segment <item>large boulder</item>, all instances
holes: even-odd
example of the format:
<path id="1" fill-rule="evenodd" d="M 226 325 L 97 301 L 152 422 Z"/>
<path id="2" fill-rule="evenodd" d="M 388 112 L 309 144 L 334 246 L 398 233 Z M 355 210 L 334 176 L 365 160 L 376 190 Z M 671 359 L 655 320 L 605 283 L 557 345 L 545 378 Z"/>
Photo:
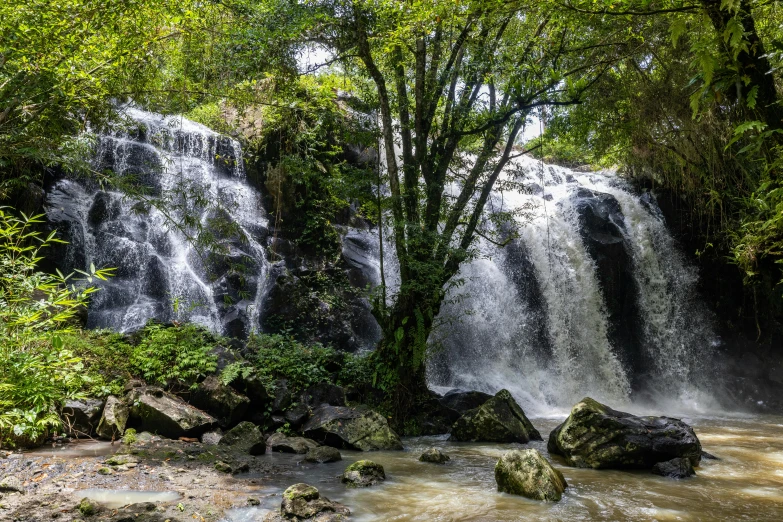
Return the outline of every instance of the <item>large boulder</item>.
<path id="1" fill-rule="evenodd" d="M 369 460 L 359 460 L 348 466 L 345 470 L 342 476 L 341 481 L 349 487 L 355 488 L 371 486 L 385 480 L 385 474 L 383 466 Z"/>
<path id="2" fill-rule="evenodd" d="M 346 396 L 345 389 L 337 385 L 327 382 L 323 382 L 311 386 L 301 394 L 301 402 L 306 405 L 315 408 L 324 404 L 335 406 L 346 406 Z"/>
<path id="3" fill-rule="evenodd" d="M 302 483 L 291 486 L 285 490 L 279 513 L 270 513 L 264 518 L 264 522 L 302 521 L 325 522 L 335 522 L 345 520 L 350 511 L 347 507 L 322 496 L 315 487 Z"/>
<path id="4" fill-rule="evenodd" d="M 115 440 L 120 438 L 125 430 L 129 415 L 129 407 L 122 401 L 114 396 L 109 396 L 106 401 L 101 418 L 96 430 L 97 435 L 101 438 L 109 440 Z"/>
<path id="5" fill-rule="evenodd" d="M 317 447 L 318 443 L 310 439 L 302 437 L 289 437 L 282 433 L 273 433 L 266 441 L 266 445 L 272 452 L 276 452 L 300 454 L 306 454 L 310 450 Z"/>
<path id="6" fill-rule="evenodd" d="M 479 391 L 468 391 L 460 389 L 453 389 L 446 393 L 440 400 L 441 404 L 447 407 L 457 411 L 462 414 L 469 410 L 477 408 L 483 404 L 493 396 Z"/>
<path id="7" fill-rule="evenodd" d="M 216 375 L 210 375 L 202 382 L 198 386 L 191 396 L 189 403 L 207 412 L 215 417 L 219 425 L 224 428 L 237 424 L 244 416 L 250 403 L 249 398 L 238 393 L 231 387 L 223 385 Z"/>
<path id="8" fill-rule="evenodd" d="M 353 408 L 322 405 L 314 411 L 312 416 L 302 429 L 304 435 L 322 444 L 340 448 L 354 449 L 363 451 L 384 450 L 402 450 L 403 446 L 398 435 L 390 428 L 386 419 L 381 415 L 363 406 Z"/>
<path id="9" fill-rule="evenodd" d="M 561 472 L 554 468 L 535 448 L 525 450 L 514 450 L 504 454 L 495 466 L 495 477 L 498 487 L 498 491 L 519 495 L 538 500 L 553 501 L 559 501 L 567 486 L 566 482 Z"/>
<path id="10" fill-rule="evenodd" d="M 667 417 L 640 417 L 614 410 L 590 398 L 585 398 L 573 407 L 567 420 L 552 431 L 548 443 L 549 453 L 564 456 L 567 465 L 589 468 L 651 468 L 654 464 L 680 457 L 688 458 L 694 467 L 699 464 L 701 457 L 701 445 L 692 428 L 680 420 Z"/>
<path id="11" fill-rule="evenodd" d="M 218 443 L 220 445 L 229 446 L 233 449 L 253 455 L 261 455 L 265 453 L 266 449 L 266 445 L 263 435 L 258 427 L 250 422 L 244 421 L 239 424 L 224 434 L 220 439 Z"/>
<path id="12" fill-rule="evenodd" d="M 66 402 L 62 410 L 66 431 L 71 435 L 79 437 L 81 436 L 88 437 L 94 433 L 100 421 L 104 404 L 104 400 L 94 399 L 86 399 L 82 400 L 71 400 Z"/>
<path id="13" fill-rule="evenodd" d="M 543 440 L 540 434 L 529 421 L 522 410 L 507 390 L 502 390 L 479 407 L 468 411 L 454 423 L 451 433 L 451 440 L 460 441 L 483 442 L 516 442 L 525 443 L 531 440 Z"/>
<path id="14" fill-rule="evenodd" d="M 453 424 L 459 419 L 461 414 L 456 410 L 450 408 L 441 403 L 438 396 L 431 392 L 430 396 L 422 399 L 413 407 L 410 415 L 405 427 L 405 435 L 414 436 L 438 435 L 449 433 Z"/>
<path id="15" fill-rule="evenodd" d="M 207 431 L 217 423 L 216 419 L 210 415 L 188 404 L 180 398 L 166 392 L 159 388 L 150 386 L 151 387 L 136 388 L 128 394 L 128 400 L 130 404 L 130 423 L 140 431 L 148 431 L 171 438 L 188 437 L 196 437 Z"/>

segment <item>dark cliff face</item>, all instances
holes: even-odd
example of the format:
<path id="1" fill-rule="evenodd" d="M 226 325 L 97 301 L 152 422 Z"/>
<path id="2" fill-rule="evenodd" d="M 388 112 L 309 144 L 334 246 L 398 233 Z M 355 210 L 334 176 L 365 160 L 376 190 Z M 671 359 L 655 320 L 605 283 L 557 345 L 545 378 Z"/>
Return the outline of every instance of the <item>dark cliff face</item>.
<path id="1" fill-rule="evenodd" d="M 634 266 L 631 249 L 627 242 L 625 232 L 624 217 L 619 203 L 612 195 L 579 188 L 573 196 L 578 217 L 580 234 L 587 250 L 596 265 L 596 271 L 609 317 L 609 336 L 613 346 L 623 348 L 618 351 L 625 367 L 630 371 L 633 387 L 637 388 L 639 384 L 633 381 L 652 365 L 642 347 L 642 322 L 638 308 L 639 292 L 634 276 Z"/>

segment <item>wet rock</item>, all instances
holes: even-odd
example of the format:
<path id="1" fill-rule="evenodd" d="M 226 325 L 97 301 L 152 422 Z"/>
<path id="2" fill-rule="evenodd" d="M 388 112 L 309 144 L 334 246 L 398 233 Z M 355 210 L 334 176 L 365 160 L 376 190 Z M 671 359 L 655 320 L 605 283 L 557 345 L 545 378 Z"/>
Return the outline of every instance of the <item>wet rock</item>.
<path id="1" fill-rule="evenodd" d="M 310 416 L 310 409 L 305 403 L 297 403 L 286 411 L 283 416 L 290 426 L 294 428 L 298 428 L 308 420 Z"/>
<path id="2" fill-rule="evenodd" d="M 317 447 L 318 443 L 310 439 L 302 437 L 289 437 L 282 433 L 274 433 L 266 440 L 266 444 L 269 449 L 274 452 L 301 454 L 305 454 L 310 450 Z"/>
<path id="3" fill-rule="evenodd" d="M 252 423 L 244 421 L 233 428 L 224 434 L 220 440 L 219 444 L 229 446 L 233 449 L 255 455 L 261 455 L 265 453 L 266 449 L 266 445 L 263 435 L 258 427 Z"/>
<path id="4" fill-rule="evenodd" d="M 118 466 L 130 464 L 138 464 L 140 461 L 139 457 L 129 454 L 121 454 L 112 456 L 106 459 L 104 463 L 110 466 Z"/>
<path id="5" fill-rule="evenodd" d="M 656 463 L 652 468 L 652 473 L 661 476 L 678 479 L 690 477 L 696 474 L 689 458 L 676 458 L 668 461 Z"/>
<path id="6" fill-rule="evenodd" d="M 548 449 L 550 453 L 563 456 L 569 466 L 597 468 L 651 468 L 654 464 L 680 457 L 688 458 L 694 466 L 701 460 L 701 445 L 692 428 L 678 419 L 666 417 L 640 417 L 614 410 L 590 398 L 586 398 L 572 408 L 569 418 L 549 434 Z"/>
<path id="7" fill-rule="evenodd" d="M 341 481 L 349 487 L 357 488 L 360 487 L 368 487 L 385 480 L 385 474 L 384 469 L 381 465 L 369 460 L 359 460 L 346 468 L 342 476 Z"/>
<path id="8" fill-rule="evenodd" d="M 405 425 L 405 435 L 413 436 L 436 435 L 449 433 L 453 424 L 461 417 L 459 412 L 444 405 L 440 402 L 439 397 L 433 394 L 433 395 L 418 402 L 415 406 L 411 415 Z"/>
<path id="9" fill-rule="evenodd" d="M 210 375 L 200 383 L 189 400 L 191 404 L 214 416 L 221 427 L 226 428 L 237 424 L 244 416 L 250 403 L 249 398 L 236 392 L 232 387 L 223 385 L 216 375 Z"/>
<path id="10" fill-rule="evenodd" d="M 233 470 L 231 466 L 229 464 L 222 461 L 217 461 L 214 466 L 215 470 L 216 470 L 223 473 L 231 473 Z"/>
<path id="11" fill-rule="evenodd" d="M 98 512 L 98 506 L 89 499 L 85 497 L 80 502 L 77 507 L 78 511 L 84 516 L 88 517 L 94 515 Z"/>
<path id="12" fill-rule="evenodd" d="M 215 431 L 211 431 L 203 434 L 201 438 L 202 444 L 209 445 L 218 445 L 223 436 L 222 432 L 218 430 Z"/>
<path id="13" fill-rule="evenodd" d="M 115 440 L 121 437 L 125 430 L 129 414 L 129 409 L 126 404 L 115 396 L 109 396 L 106 401 L 101 418 L 96 430 L 97 435 L 101 438 L 109 440 Z"/>
<path id="14" fill-rule="evenodd" d="M 633 259 L 632 248 L 626 239 L 625 220 L 620 204 L 616 198 L 610 194 L 593 191 L 580 186 L 574 193 L 574 206 L 579 222 L 579 231 L 586 249 L 596 265 L 596 273 L 608 315 L 609 323 L 608 337 L 614 346 L 623 346 L 621 356 L 626 367 L 632 369 L 631 375 L 636 381 L 652 363 L 643 347 L 642 330 L 637 327 L 641 319 L 638 304 L 638 295 L 639 291 L 634 274 L 636 269 Z"/>
<path id="15" fill-rule="evenodd" d="M 345 520 L 350 511 L 347 507 L 320 495 L 316 488 L 307 484 L 301 483 L 290 486 L 283 494 L 280 513 L 274 513 L 267 516 L 263 521 L 268 522 L 297 521 L 334 522 Z"/>
<path id="16" fill-rule="evenodd" d="M 460 441 L 485 442 L 516 442 L 525 443 L 531 440 L 542 440 L 541 436 L 527 418 L 522 410 L 507 390 L 501 390 L 493 397 L 477 408 L 468 411 L 452 426 L 451 440 Z"/>
<path id="17" fill-rule="evenodd" d="M 457 411 L 462 414 L 469 410 L 477 408 L 492 398 L 492 395 L 478 391 L 469 391 L 458 389 L 453 389 L 446 393 L 440 400 L 441 404 L 447 407 Z"/>
<path id="18" fill-rule="evenodd" d="M 62 410 L 65 426 L 69 435 L 87 437 L 94 433 L 100 421 L 104 403 L 102 400 L 94 399 L 87 399 L 76 401 L 67 401 Z"/>
<path id="19" fill-rule="evenodd" d="M 302 393 L 301 402 L 306 405 L 315 408 L 324 404 L 335 406 L 346 406 L 346 396 L 345 389 L 340 386 L 331 383 L 323 382 L 309 387 L 306 391 Z"/>
<path id="20" fill-rule="evenodd" d="M 304 435 L 322 444 L 339 448 L 357 449 L 362 451 L 385 450 L 402 450 L 403 446 L 398 436 L 389 426 L 386 418 L 368 408 L 360 406 L 354 408 L 323 405 L 314 411 L 312 416 L 302 429 Z"/>
<path id="21" fill-rule="evenodd" d="M 524 450 L 514 450 L 504 454 L 495 466 L 495 477 L 498 487 L 498 491 L 519 495 L 538 500 L 553 501 L 559 501 L 567 486 L 566 482 L 561 472 L 554 468 L 536 449 L 528 449 Z"/>
<path id="22" fill-rule="evenodd" d="M 293 403 L 293 398 L 288 386 L 288 381 L 285 379 L 278 379 L 275 383 L 275 389 L 272 401 L 272 412 L 282 412 L 288 408 Z"/>
<path id="23" fill-rule="evenodd" d="M 424 462 L 442 464 L 444 464 L 451 459 L 448 455 L 442 453 L 439 449 L 435 448 L 430 448 L 425 450 L 419 458 L 419 461 Z"/>
<path id="24" fill-rule="evenodd" d="M 16 492 L 23 493 L 24 491 L 22 480 L 15 476 L 11 475 L 6 475 L 0 482 L 0 492 Z"/>
<path id="25" fill-rule="evenodd" d="M 702 451 L 701 455 L 702 459 L 711 460 L 719 460 L 721 459 L 712 454 L 705 451 Z"/>
<path id="26" fill-rule="evenodd" d="M 342 460 L 340 452 L 335 448 L 328 446 L 318 446 L 320 447 L 311 448 L 307 453 L 304 459 L 306 462 L 317 463 L 328 463 Z"/>
<path id="27" fill-rule="evenodd" d="M 159 388 L 150 386 L 145 388 L 136 388 L 129 394 L 128 400 L 131 405 L 130 412 L 130 422 L 140 429 L 153 432 L 174 439 L 184 436 L 197 436 L 207 431 L 216 423 L 216 419 L 210 415 L 188 404 L 178 397 L 168 393 Z"/>

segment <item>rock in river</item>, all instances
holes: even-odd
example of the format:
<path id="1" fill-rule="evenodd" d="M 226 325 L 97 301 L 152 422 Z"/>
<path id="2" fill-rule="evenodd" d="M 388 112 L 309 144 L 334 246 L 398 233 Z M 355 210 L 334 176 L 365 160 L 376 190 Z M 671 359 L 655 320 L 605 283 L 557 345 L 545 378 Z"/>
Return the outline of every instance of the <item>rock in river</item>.
<path id="1" fill-rule="evenodd" d="M 536 449 L 528 449 L 524 450 L 513 450 L 503 455 L 496 465 L 495 470 L 495 476 L 499 491 L 522 496 L 538 500 L 553 501 L 559 501 L 567 486 L 566 482 L 561 472 L 554 468 Z"/>
<path id="2" fill-rule="evenodd" d="M 319 445 L 314 441 L 310 439 L 302 437 L 289 437 L 282 433 L 274 433 L 266 439 L 266 444 L 269 449 L 274 452 L 305 454 L 311 449 L 315 448 Z"/>
<path id="3" fill-rule="evenodd" d="M 553 430 L 549 437 L 548 446 L 549 453 L 564 456 L 568 465 L 589 468 L 651 468 L 654 464 L 680 457 L 689 459 L 692 465 L 698 465 L 701 458 L 701 445 L 692 428 L 680 420 L 667 417 L 640 417 L 614 410 L 590 398 L 586 398 L 574 406 L 565 422 Z"/>
<path id="4" fill-rule="evenodd" d="M 507 390 L 502 390 L 477 408 L 465 412 L 462 417 L 453 424 L 450 440 L 478 442 L 516 442 L 525 443 L 531 440 L 542 440 L 540 433 L 536 430 L 527 418 L 522 410 Z"/>
<path id="5" fill-rule="evenodd" d="M 403 446 L 397 434 L 390 428 L 386 419 L 381 415 L 363 406 L 353 408 L 322 405 L 314 411 L 313 415 L 307 423 L 302 428 L 304 435 L 322 444 L 340 448 L 355 449 L 363 451 L 384 450 L 402 450 Z"/>
<path id="6" fill-rule="evenodd" d="M 652 471 L 653 474 L 660 475 L 665 477 L 681 479 L 682 478 L 686 478 L 696 474 L 690 460 L 686 458 L 676 458 L 671 460 L 657 463 L 653 466 Z"/>
<path id="7" fill-rule="evenodd" d="M 319 491 L 315 487 L 302 483 L 291 486 L 284 491 L 280 513 L 271 513 L 264 518 L 264 522 L 302 521 L 307 520 L 322 522 L 334 522 L 346 520 L 346 516 L 350 514 L 350 510 L 345 506 L 320 495 Z"/>
<path id="8" fill-rule="evenodd" d="M 369 460 L 359 460 L 347 467 L 344 472 L 341 480 L 349 487 L 357 488 L 360 487 L 368 487 L 385 480 L 385 474 L 383 466 Z"/>

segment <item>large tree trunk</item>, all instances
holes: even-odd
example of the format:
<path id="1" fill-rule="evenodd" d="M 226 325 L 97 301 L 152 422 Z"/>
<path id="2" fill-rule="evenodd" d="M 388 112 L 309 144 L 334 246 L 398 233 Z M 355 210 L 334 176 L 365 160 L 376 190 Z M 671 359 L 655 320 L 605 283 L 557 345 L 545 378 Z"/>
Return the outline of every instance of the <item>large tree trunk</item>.
<path id="1" fill-rule="evenodd" d="M 427 342 L 442 301 L 443 292 L 438 288 L 433 288 L 431 293 L 411 288 L 407 289 L 403 288 L 397 296 L 395 304 L 382 319 L 383 337 L 374 355 L 376 363 L 376 386 L 388 397 L 394 428 L 404 432 L 405 421 L 415 412 L 417 404 L 430 397 L 426 381 L 426 370 Z"/>

